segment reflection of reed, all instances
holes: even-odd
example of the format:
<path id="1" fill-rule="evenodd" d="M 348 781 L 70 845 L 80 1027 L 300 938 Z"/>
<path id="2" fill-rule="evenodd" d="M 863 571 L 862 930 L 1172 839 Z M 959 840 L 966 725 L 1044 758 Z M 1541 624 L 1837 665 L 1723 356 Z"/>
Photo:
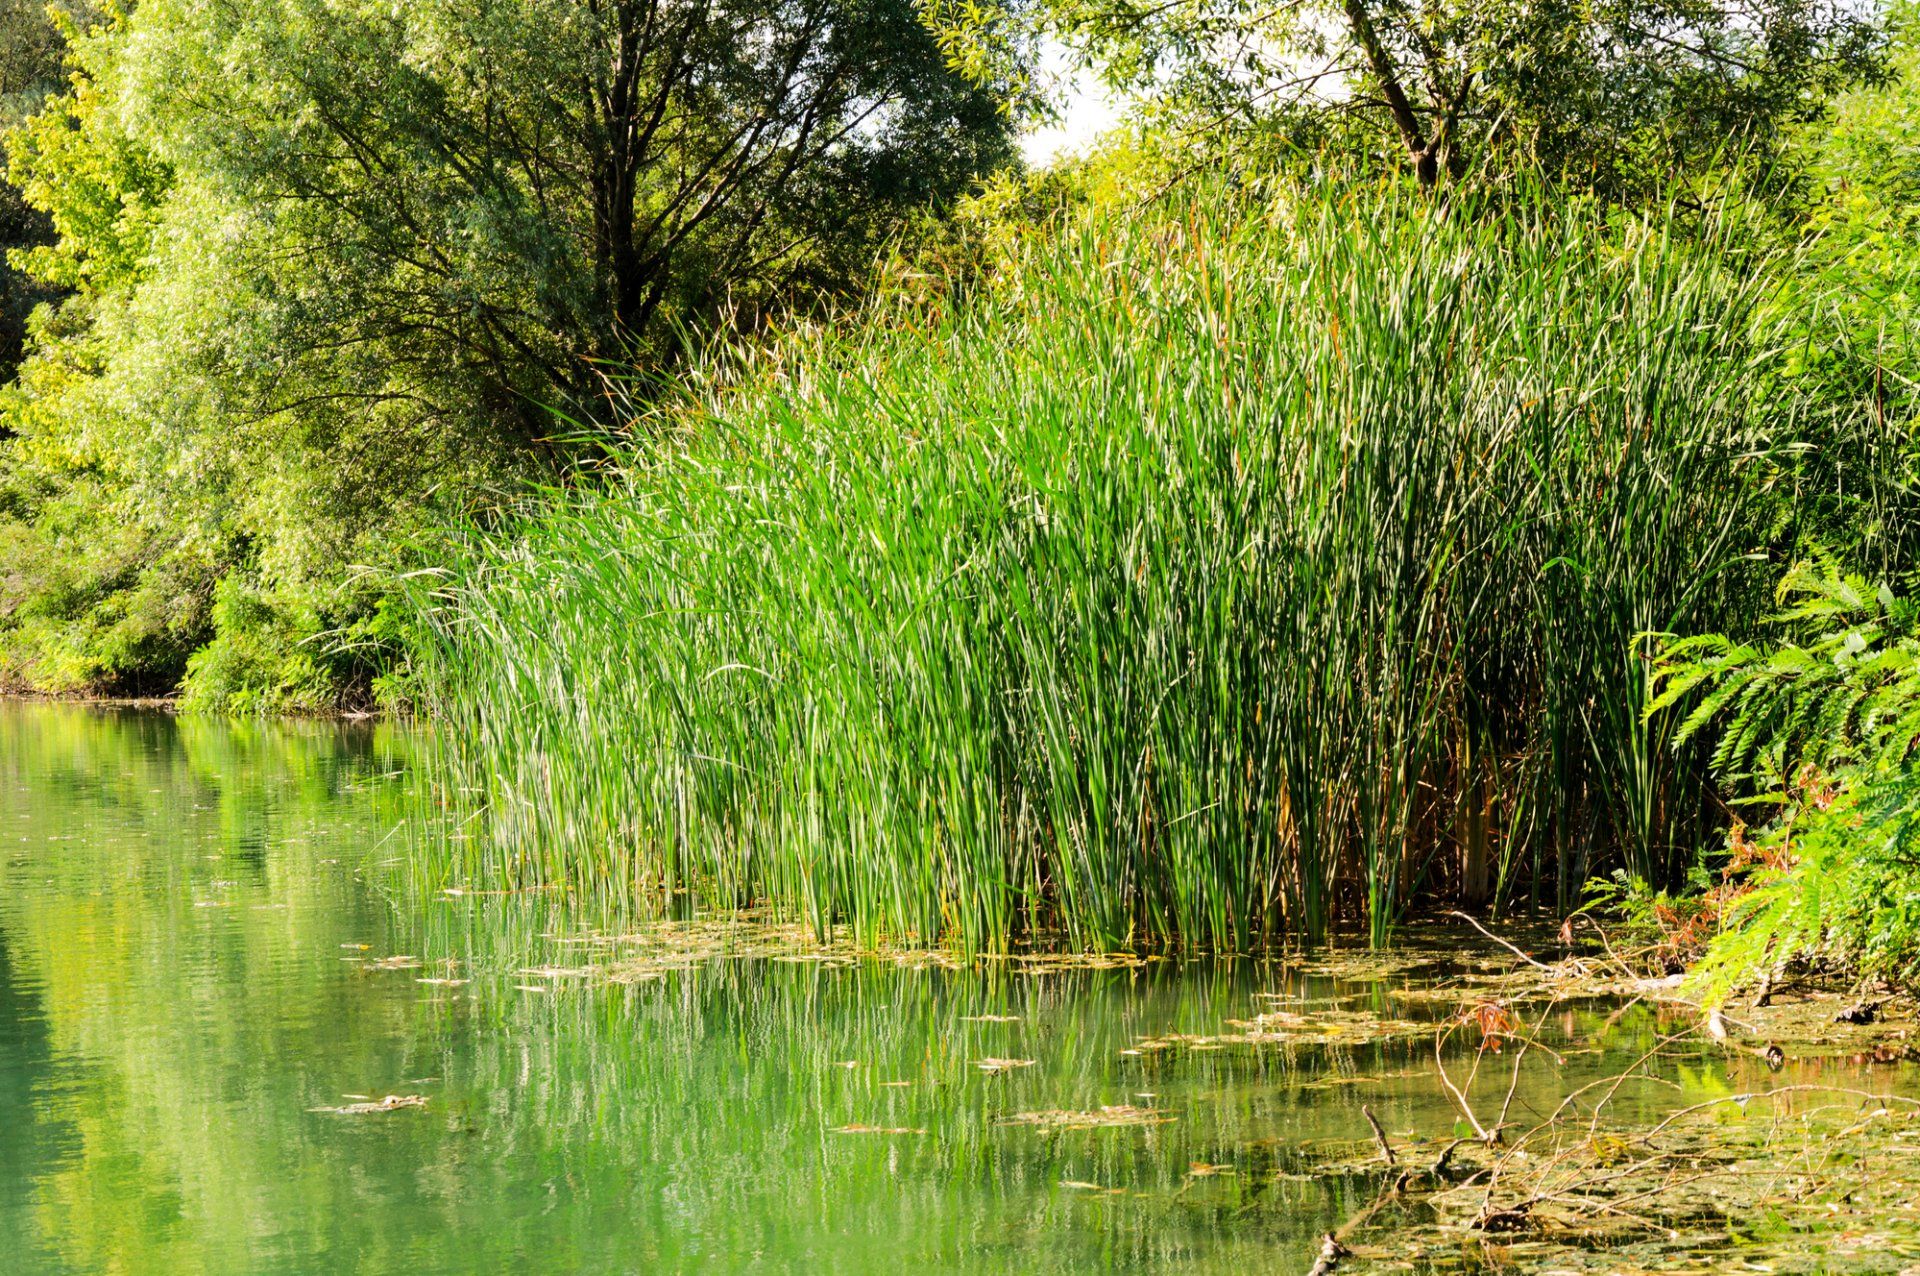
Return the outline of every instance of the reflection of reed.
<path id="1" fill-rule="evenodd" d="M 1378 1178 L 1363 1103 L 1393 1139 L 1450 1127 L 1449 1107 L 1433 1081 L 1430 1039 L 1366 1040 L 1362 1021 L 1444 1020 L 1462 994 L 1434 986 L 1460 967 L 1453 952 L 1126 962 L 851 956 L 796 947 L 794 933 L 695 922 L 643 932 L 554 893 L 461 898 L 408 889 L 412 861 L 388 835 L 419 795 L 391 776 L 410 747 L 405 734 L 298 725 L 240 727 L 0 705 L 0 790 L 14 843 L 0 870 L 0 941 L 15 1009 L 0 1021 L 0 1058 L 28 1071 L 23 1120 L 1 1125 L 0 1239 L 58 1269 L 361 1271 L 498 1269 L 529 1261 L 565 1269 L 815 1267 L 825 1271 L 1229 1271 L 1304 1268 L 1320 1233 L 1370 1200 Z M 1520 1104 L 1543 1107 L 1657 1039 L 1644 1007 L 1613 1025 L 1604 1050 L 1528 1076 Z M 1680 1091 L 1649 1088 L 1631 1101 L 1652 1106 L 1715 1094 L 1716 1070 L 1662 1061 Z M 1564 1006 L 1544 1031 L 1591 1044 L 1613 1007 Z M 619 963 L 630 977 L 639 953 L 652 977 L 628 984 L 573 971 Z M 990 1073 L 987 1059 L 1034 1061 Z"/>
<path id="2" fill-rule="evenodd" d="M 1351 1196 L 1370 1192 L 1375 1170 L 1355 1154 L 1370 1146 L 1360 1105 L 1372 1102 L 1395 1130 L 1448 1129 L 1453 1118 L 1432 1080 L 1431 1035 L 1329 1045 L 1253 1038 L 1229 1021 L 1277 1003 L 1332 1022 L 1361 1010 L 1437 1015 L 1442 1012 L 1378 979 L 1350 982 L 1263 960 L 1155 963 L 1128 970 L 1059 969 L 1043 976 L 1021 974 L 1008 962 L 911 969 L 881 962 L 796 963 L 715 958 L 652 982 L 622 987 L 568 986 L 549 998 L 500 998 L 501 1040 L 516 1043 L 494 1066 L 537 1077 L 543 1124 L 591 1142 L 642 1140 L 676 1166 L 703 1219 L 765 1214 L 757 1166 L 794 1157 L 834 1197 L 866 1201 L 884 1178 L 893 1204 L 939 1219 L 960 1208 L 981 1228 L 997 1227 L 1002 1212 L 1066 1184 L 1079 1194 L 1121 1191 L 1137 1210 L 1156 1214 L 1149 1231 L 1197 1227 L 1196 1214 L 1310 1254 L 1313 1221 L 1337 1216 Z M 430 953 L 464 952 L 501 981 L 515 965 L 580 951 L 558 939 L 567 911 L 539 898 L 452 904 L 436 911 Z M 1525 1101 L 1548 1104 L 1568 1080 L 1598 1073 L 1600 1059 L 1574 1055 L 1565 1071 L 1529 1077 Z M 1614 1008 L 1567 1007 L 1544 1030 L 1590 1039 Z M 1138 1216 L 1106 1244 L 1135 1247 L 1131 1261 L 1148 1262 L 1153 1242 Z M 1649 1014 L 1634 1013 L 1612 1028 L 1620 1050 L 1646 1041 Z M 1150 1105 L 1172 1122 L 1100 1121 L 1093 1114 Z M 985 1076 L 979 1060 L 1032 1057 L 1033 1066 Z M 626 1095 L 616 1109 L 581 1096 Z M 1345 1174 L 1322 1174 L 1329 1161 L 1353 1165 Z M 1071 1219 L 1050 1213 L 1048 1225 L 1072 1229 Z"/>

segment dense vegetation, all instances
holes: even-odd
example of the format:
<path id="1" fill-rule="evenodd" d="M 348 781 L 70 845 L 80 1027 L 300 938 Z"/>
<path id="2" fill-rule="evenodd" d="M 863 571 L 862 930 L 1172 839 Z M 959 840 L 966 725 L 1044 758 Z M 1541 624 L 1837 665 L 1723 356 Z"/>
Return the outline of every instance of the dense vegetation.
<path id="1" fill-rule="evenodd" d="M 1906 11 L 1759 0 L 1738 7 L 1627 0 L 1601 9 L 1391 4 L 514 0 L 482 7 L 299 0 L 0 8 L 7 150 L 18 213 L 4 314 L 30 316 L 0 403 L 0 680 L 50 690 L 184 690 L 189 706 L 240 711 L 407 701 L 440 721 L 443 780 L 484 815 L 442 871 L 519 883 L 587 886 L 635 906 L 759 902 L 865 935 L 945 936 L 998 946 L 1037 926 L 1076 942 L 1242 944 L 1362 922 L 1376 940 L 1415 902 L 1574 907 L 1589 879 L 1617 871 L 1636 900 L 1725 867 L 1714 906 L 1734 968 L 1828 944 L 1836 919 L 1785 923 L 1767 902 L 1845 850 L 1862 821 L 1899 808 L 1909 770 L 1903 730 L 1878 718 L 1805 716 L 1810 684 L 1754 683 L 1755 662 L 1860 661 L 1870 683 L 1905 649 L 1903 603 L 1875 621 L 1793 611 L 1786 648 L 1761 637 L 1787 589 L 1864 573 L 1898 596 L 1916 560 L 1914 272 L 1920 268 L 1919 58 Z M 1090 157 L 1023 171 L 1013 140 L 1047 106 L 1039 55 L 1058 41 L 1136 113 Z M 1727 799 L 1773 798 L 1790 814 L 1726 845 Z M 1815 807 L 1841 850 L 1801 852 L 1810 793 L 1846 795 Z M 1803 722 L 1756 745 L 1754 722 Z"/>
<path id="2" fill-rule="evenodd" d="M 445 722 L 459 787 L 482 792 L 494 816 L 463 871 L 778 902 L 826 925 L 1000 944 L 1026 925 L 1057 923 L 1082 945 L 1168 937 L 1225 945 L 1360 917 L 1382 938 L 1413 892 L 1447 884 L 1478 900 L 1524 888 L 1566 903 L 1605 854 L 1649 880 L 1670 879 L 1711 826 L 1700 766 L 1646 708 L 1645 635 L 1721 626 L 1747 615 L 1770 587 L 1765 560 L 1801 533 L 1774 492 L 1798 481 L 1799 392 L 1778 367 L 1795 328 L 1771 260 L 1742 250 L 1749 228 L 1614 219 L 1545 191 L 1434 204 L 1416 194 L 1330 183 L 1235 192 L 1203 187 L 1148 214 L 1095 211 L 1006 244 L 967 295 L 901 303 L 855 327 L 803 332 L 719 372 L 724 382 L 656 425 L 612 490 L 541 502 L 515 535 L 478 538 L 448 584 L 439 645 L 417 670 Z M 1466 865 L 1438 860 L 1459 840 Z"/>
<path id="3" fill-rule="evenodd" d="M 1920 984 L 1920 768 L 1920 655 L 1911 589 L 1920 578 L 1913 539 L 1920 529 L 1910 505 L 1867 500 L 1827 526 L 1782 574 L 1776 597 L 1759 603 L 1745 625 L 1665 642 L 1657 657 L 1655 713 L 1681 719 L 1678 737 L 1711 740 L 1718 788 L 1733 804 L 1727 837 L 1706 842 L 1688 883 L 1648 882 L 1622 872 L 1601 894 L 1625 899 L 1630 916 L 1661 934 L 1666 947 L 1699 962 L 1704 991 L 1719 999 L 1739 990 L 1760 994 L 1797 975 L 1882 979 L 1910 988 Z M 1920 452 L 1915 439 L 1914 394 L 1920 383 L 1914 308 L 1920 297 L 1920 152 L 1915 90 L 1920 84 L 1920 48 L 1908 35 L 1895 45 L 1891 80 L 1840 99 L 1831 136 L 1817 154 L 1816 174 L 1830 197 L 1813 213 L 1814 234 L 1797 262 L 1796 287 L 1826 299 L 1810 311 L 1806 366 L 1815 373 L 1816 403 L 1840 425 L 1825 469 L 1849 485 L 1877 471 L 1889 492 L 1913 492 Z"/>
<path id="4" fill-rule="evenodd" d="M 1721 879 L 1688 907 L 1715 923 L 1699 969 L 1719 995 L 1749 977 L 1772 983 L 1795 965 L 1920 985 L 1920 778 L 1912 759 L 1920 731 L 1920 615 L 1912 601 L 1825 562 L 1797 566 L 1782 583 L 1786 641 L 1751 645 L 1711 634 L 1672 643 L 1663 654 L 1659 675 L 1666 685 L 1655 705 L 1666 708 L 1705 688 L 1680 730 L 1684 736 L 1718 725 L 1714 763 L 1734 787 L 1751 787 L 1756 802 L 1774 809 L 1755 832 L 1736 824 Z"/>
<path id="5" fill-rule="evenodd" d="M 44 687 L 172 687 L 182 676 L 205 703 L 327 704 L 354 674 L 354 651 L 383 637 L 378 590 L 347 565 L 391 567 L 436 514 L 517 475 L 558 472 L 576 458 L 551 410 L 590 422 L 592 403 L 620 390 L 619 368 L 664 375 L 686 330 L 756 318 L 858 284 L 876 246 L 906 220 L 936 211 L 1009 154 L 1008 124 L 991 93 L 951 73 L 909 0 L 678 4 L 627 0 L 529 0 L 504 5 L 144 1 L 67 21 L 70 83 L 8 136 L 13 180 L 56 233 L 17 261 L 62 300 L 41 308 L 0 424 L 10 439 L 0 457 L 0 673 Z M 317 635 L 358 627 L 345 651 Z"/>

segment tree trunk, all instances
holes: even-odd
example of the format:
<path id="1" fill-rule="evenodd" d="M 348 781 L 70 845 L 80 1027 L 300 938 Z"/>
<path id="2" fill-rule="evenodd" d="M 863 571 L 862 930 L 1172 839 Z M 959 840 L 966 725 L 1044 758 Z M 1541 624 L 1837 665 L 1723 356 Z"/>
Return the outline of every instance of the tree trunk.
<path id="1" fill-rule="evenodd" d="M 1439 155 L 1426 136 L 1418 115 L 1402 84 L 1398 68 L 1380 39 L 1364 0 L 1345 0 L 1344 6 L 1353 38 L 1360 47 L 1415 168 L 1416 175 L 1424 187 L 1434 187 L 1439 177 Z"/>

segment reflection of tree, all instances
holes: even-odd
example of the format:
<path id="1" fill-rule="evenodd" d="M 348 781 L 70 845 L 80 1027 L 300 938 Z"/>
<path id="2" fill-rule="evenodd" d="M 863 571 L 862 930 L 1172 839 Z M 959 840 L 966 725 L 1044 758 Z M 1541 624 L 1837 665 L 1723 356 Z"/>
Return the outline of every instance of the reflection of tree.
<path id="1" fill-rule="evenodd" d="M 52 1055 L 44 1013 L 37 994 L 14 967 L 6 929 L 0 925 L 0 1113 L 7 1114 L 4 1127 L 0 1127 L 0 1240 L 30 1236 L 26 1197 L 17 1189 L 45 1174 L 53 1166 L 63 1132 L 57 1122 L 44 1115 L 35 1097 L 36 1084 L 47 1075 Z"/>
<path id="2" fill-rule="evenodd" d="M 0 874 L 0 930 L 12 965 L 5 988 L 40 987 L 37 1048 L 3 1079 L 31 1090 L 16 1106 L 60 1127 L 59 1153 L 10 1172 L 0 1200 L 20 1204 L 8 1232 L 36 1238 L 80 1270 L 257 1270 L 281 1243 L 311 1255 L 368 1206 L 339 1155 L 306 1157 L 316 1118 L 305 1109 L 343 1089 L 388 1085 L 438 1069 L 409 1058 L 420 1002 L 415 984 L 371 988 L 342 978 L 339 945 L 350 940 L 388 945 L 390 912 L 353 878 L 355 859 L 383 833 L 378 795 L 349 790 L 394 755 L 390 743 L 369 733 L 316 728 L 234 730 L 151 715 L 0 705 L 0 793 L 22 796 L 6 808 L 10 856 Z M 9 1122 L 0 1143 L 15 1159 L 32 1154 Z M 403 1243 L 395 1226 L 388 1257 Z"/>

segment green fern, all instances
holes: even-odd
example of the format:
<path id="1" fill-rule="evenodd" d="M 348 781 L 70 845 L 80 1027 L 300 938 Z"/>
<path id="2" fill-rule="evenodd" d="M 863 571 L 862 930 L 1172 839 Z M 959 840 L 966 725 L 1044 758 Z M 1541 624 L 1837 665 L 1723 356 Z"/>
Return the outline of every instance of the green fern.
<path id="1" fill-rule="evenodd" d="M 1827 805 L 1806 805 L 1762 834 L 1782 867 L 1761 868 L 1722 913 L 1720 933 L 1691 974 L 1708 1002 L 1718 1002 L 1760 973 L 1799 963 L 1855 978 L 1881 978 L 1909 987 L 1920 984 L 1920 776 L 1910 770 L 1891 776 L 1853 778 L 1839 787 Z"/>
<path id="2" fill-rule="evenodd" d="M 1807 765 L 1828 773 L 1852 766 L 1898 767 L 1905 765 L 1920 734 L 1920 608 L 1886 588 L 1843 573 L 1830 558 L 1823 556 L 1790 569 L 1778 588 L 1785 609 L 1775 621 L 1791 631 L 1788 642 L 1772 647 L 1737 643 L 1719 634 L 1669 641 L 1656 659 L 1653 675 L 1656 694 L 1647 711 L 1650 717 L 1698 695 L 1675 734 L 1677 744 L 1711 727 L 1720 733 L 1711 762 L 1729 781 L 1774 783 Z"/>
<path id="3" fill-rule="evenodd" d="M 1747 875 L 1722 887 L 1721 930 L 1693 974 L 1710 1001 L 1718 1001 L 1760 973 L 1799 963 L 1912 985 L 1920 975 L 1920 773 L 1914 751 L 1920 736 L 1920 609 L 1888 588 L 1845 573 L 1829 556 L 1795 566 L 1779 585 L 1787 641 L 1771 646 L 1738 643 L 1718 634 L 1669 641 L 1657 656 L 1649 715 L 1685 707 L 1677 742 L 1709 730 L 1717 732 L 1712 764 L 1745 801 L 1777 803 L 1780 812 L 1750 841 L 1740 840 L 1736 868 Z"/>

